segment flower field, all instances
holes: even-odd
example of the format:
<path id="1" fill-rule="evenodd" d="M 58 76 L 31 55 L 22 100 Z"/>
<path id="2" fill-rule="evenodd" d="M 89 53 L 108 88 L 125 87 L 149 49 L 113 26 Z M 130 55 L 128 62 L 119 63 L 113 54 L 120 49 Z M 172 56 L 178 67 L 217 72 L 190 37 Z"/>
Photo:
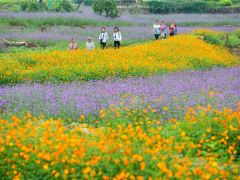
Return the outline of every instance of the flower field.
<path id="1" fill-rule="evenodd" d="M 240 67 L 235 68 L 215 69 L 208 71 L 198 71 L 178 72 L 171 74 L 162 76 L 158 75 L 142 78 L 137 78 L 139 77 L 111 80 L 105 81 L 101 80 L 82 83 L 83 82 L 77 82 L 57 84 L 20 84 L 13 86 L 7 86 L 0 88 L 0 108 L 6 112 L 23 116 L 29 111 L 35 116 L 39 116 L 43 113 L 46 118 L 59 117 L 66 120 L 70 118 L 75 123 L 81 115 L 89 115 L 94 114 L 98 115 L 101 110 L 109 108 L 111 106 L 125 108 L 136 108 L 143 109 L 150 105 L 158 110 L 161 115 L 160 119 L 181 118 L 185 113 L 187 108 L 199 105 L 204 106 L 210 105 L 217 109 L 221 109 L 225 107 L 236 109 L 240 100 Z"/>
<path id="2" fill-rule="evenodd" d="M 97 49 L 93 51 L 79 50 L 75 51 L 43 50 L 20 51 L 0 54 L 0 178 L 5 179 L 74 179 L 135 180 L 176 179 L 240 179 L 240 74 L 239 57 L 234 55 L 220 43 L 215 43 L 222 46 L 213 45 L 212 39 L 206 42 L 193 35 L 179 35 L 162 41 L 150 42 L 123 47 L 117 51 L 111 48 L 104 50 Z M 218 40 L 224 33 L 215 34 L 211 31 L 202 30 L 194 33 L 199 35 L 213 33 Z M 222 38 L 221 43 L 226 39 Z"/>
<path id="3" fill-rule="evenodd" d="M 32 117 L 29 112 L 23 119 L 13 116 L 11 120 L 0 119 L 0 131 L 1 135 L 0 140 L 0 173 L 1 177 L 5 177 L 17 179 L 24 178 L 44 177 L 48 179 L 52 178 L 89 179 L 235 179 L 239 178 L 239 152 L 240 148 L 239 144 L 240 136 L 239 131 L 240 107 L 234 111 L 226 108 L 222 111 L 215 110 L 210 107 L 206 107 L 190 108 L 183 119 L 179 120 L 175 119 L 170 119 L 167 123 L 162 126 L 160 122 L 156 118 L 154 114 L 154 109 L 149 108 L 148 111 L 127 110 L 119 112 L 112 111 L 113 116 L 106 114 L 108 121 L 115 121 L 118 113 L 121 118 L 121 124 L 114 126 L 97 128 L 85 125 L 73 124 L 67 127 L 61 119 L 56 120 Z M 86 117 L 83 116 L 78 120 L 83 123 Z"/>
<path id="4" fill-rule="evenodd" d="M 117 51 L 110 49 L 103 52 L 99 50 L 92 52 L 85 51 L 83 50 L 74 52 L 62 51 L 15 53 L 11 53 L 0 56 L 0 84 L 10 84 L 24 82 L 45 82 L 47 81 L 54 82 L 85 81 L 97 79 L 104 79 L 108 77 L 117 77 L 144 76 L 159 73 L 193 69 L 207 69 L 215 67 L 227 67 L 239 64 L 239 57 L 235 57 L 223 48 L 211 45 L 208 44 L 194 36 L 186 35 L 176 37 L 167 39 L 166 41 L 160 42 L 152 42 L 133 46 L 125 47 Z"/>

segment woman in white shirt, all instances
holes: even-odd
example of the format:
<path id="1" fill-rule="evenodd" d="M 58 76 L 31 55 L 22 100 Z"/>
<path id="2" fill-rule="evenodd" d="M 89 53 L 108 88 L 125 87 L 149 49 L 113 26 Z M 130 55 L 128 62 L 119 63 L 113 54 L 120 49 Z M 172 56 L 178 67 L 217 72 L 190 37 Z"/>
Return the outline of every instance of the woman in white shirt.
<path id="1" fill-rule="evenodd" d="M 156 22 L 153 26 L 153 32 L 156 40 L 159 40 L 160 34 L 160 26 L 161 28 L 159 20 L 156 20 Z"/>
<path id="2" fill-rule="evenodd" d="M 115 26 L 113 35 L 114 41 L 114 46 L 116 50 L 118 48 L 119 50 L 120 46 L 120 43 L 122 39 L 121 33 L 118 27 L 116 27 Z"/>
<path id="3" fill-rule="evenodd" d="M 99 36 L 100 44 L 103 50 L 104 48 L 105 50 L 105 48 L 107 44 L 108 36 L 108 32 L 107 34 L 106 29 L 107 28 L 103 27 L 101 28 L 101 32 Z"/>
<path id="4" fill-rule="evenodd" d="M 91 37 L 89 37 L 88 36 L 87 41 L 85 45 L 86 49 L 89 50 L 93 50 L 95 47 L 94 42 L 93 42 Z"/>

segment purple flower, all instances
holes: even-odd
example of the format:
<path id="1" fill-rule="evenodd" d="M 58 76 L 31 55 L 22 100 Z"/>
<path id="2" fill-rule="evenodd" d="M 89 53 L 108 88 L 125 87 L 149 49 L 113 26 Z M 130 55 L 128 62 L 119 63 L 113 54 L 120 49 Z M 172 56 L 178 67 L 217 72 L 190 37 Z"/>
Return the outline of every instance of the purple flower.
<path id="1" fill-rule="evenodd" d="M 49 117 L 54 116 L 59 116 L 77 118 L 80 114 L 98 113 L 100 109 L 109 107 L 112 103 L 116 106 L 122 106 L 132 108 L 145 108 L 148 104 L 155 108 L 158 112 L 163 114 L 168 117 L 177 117 L 182 115 L 187 107 L 199 105 L 206 106 L 210 104 L 214 107 L 220 109 L 224 107 L 237 108 L 237 105 L 240 100 L 240 67 L 221 69 L 214 69 L 210 71 L 190 71 L 167 74 L 163 76 L 157 75 L 149 77 L 138 77 L 126 79 L 115 79 L 111 81 L 92 81 L 83 83 L 79 82 L 75 82 L 59 84 L 23 84 L 12 86 L 2 86 L 0 89 L 0 107 L 4 106 L 4 111 L 9 112 L 18 113 L 22 111 L 30 111 L 36 115 L 44 114 Z M 214 97 L 209 96 L 210 91 L 215 93 Z M 168 107 L 167 112 L 163 107 Z"/>

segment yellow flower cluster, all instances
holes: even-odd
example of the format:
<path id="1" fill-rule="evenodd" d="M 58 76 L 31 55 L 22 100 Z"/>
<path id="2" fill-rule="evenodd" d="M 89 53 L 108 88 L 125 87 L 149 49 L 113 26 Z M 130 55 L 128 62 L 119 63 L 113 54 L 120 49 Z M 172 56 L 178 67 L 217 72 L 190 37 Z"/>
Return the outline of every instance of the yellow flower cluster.
<path id="1" fill-rule="evenodd" d="M 10 120 L 0 119 L 0 173 L 2 178 L 6 177 L 18 179 L 22 179 L 38 177 L 47 178 L 96 179 L 113 179 L 117 180 L 128 179 L 226 179 L 237 179 L 239 174 L 239 144 L 240 136 L 239 132 L 240 114 L 240 106 L 235 112 L 228 108 L 221 111 L 213 110 L 210 106 L 205 108 L 201 107 L 197 109 L 190 108 L 187 113 L 184 121 L 178 121 L 173 119 L 165 125 L 161 125 L 157 120 L 149 121 L 147 115 L 144 121 L 137 123 L 122 124 L 115 127 L 100 127 L 96 128 L 85 125 L 76 124 L 71 126 L 64 125 L 61 120 L 45 120 L 41 118 L 32 117 L 29 112 L 23 119 L 13 116 Z"/>
<path id="2" fill-rule="evenodd" d="M 15 83 L 29 81 L 38 81 L 42 82 L 49 81 L 67 81 L 82 80 L 86 81 L 92 79 L 102 79 L 108 77 L 122 77 L 144 75 L 150 75 L 156 73 L 185 70 L 188 69 L 200 69 L 211 68 L 217 66 L 231 66 L 238 63 L 239 58 L 236 57 L 223 48 L 208 44 L 197 37 L 189 35 L 179 35 L 179 36 L 167 39 L 168 40 L 147 43 L 139 45 L 124 47 L 119 50 L 110 49 L 104 50 L 95 50 L 91 52 L 85 50 L 71 51 L 50 51 L 13 53 L 5 54 L 0 56 L 0 84 Z"/>

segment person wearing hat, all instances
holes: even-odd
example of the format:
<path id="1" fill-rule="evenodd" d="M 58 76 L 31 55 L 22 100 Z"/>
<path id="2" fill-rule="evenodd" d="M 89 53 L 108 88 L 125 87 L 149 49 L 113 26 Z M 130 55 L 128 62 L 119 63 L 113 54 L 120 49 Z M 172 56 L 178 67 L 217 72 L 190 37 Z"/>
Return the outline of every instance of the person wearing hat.
<path id="1" fill-rule="evenodd" d="M 85 46 L 87 50 L 91 50 L 95 49 L 95 46 L 93 40 L 92 42 L 92 37 L 88 37 L 86 42 Z"/>

